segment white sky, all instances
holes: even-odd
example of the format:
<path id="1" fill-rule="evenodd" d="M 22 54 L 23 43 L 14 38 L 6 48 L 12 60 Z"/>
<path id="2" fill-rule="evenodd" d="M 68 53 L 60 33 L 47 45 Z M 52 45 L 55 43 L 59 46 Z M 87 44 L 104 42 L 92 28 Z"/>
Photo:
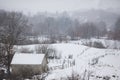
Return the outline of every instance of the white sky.
<path id="1" fill-rule="evenodd" d="M 15 10 L 17 11 L 21 11 L 25 13 L 29 12 L 33 13 L 46 11 L 50 12 L 54 12 L 59 11 L 57 12 L 66 11 L 73 11 L 82 9 L 101 8 L 115 8 L 119 7 L 120 9 L 120 0 L 0 0 L 0 9 L 10 10 L 11 11 Z"/>

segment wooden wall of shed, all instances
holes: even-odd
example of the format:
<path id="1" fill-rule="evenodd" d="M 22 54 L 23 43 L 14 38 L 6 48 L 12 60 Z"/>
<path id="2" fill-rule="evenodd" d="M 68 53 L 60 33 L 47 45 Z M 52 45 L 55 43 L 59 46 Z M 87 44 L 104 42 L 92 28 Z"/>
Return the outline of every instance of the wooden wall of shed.
<path id="1" fill-rule="evenodd" d="M 12 74 L 21 74 L 21 71 L 25 72 L 23 70 L 25 70 L 28 71 L 28 72 L 31 71 L 31 72 L 34 72 L 34 74 L 38 74 L 38 73 L 40 74 L 43 73 L 42 65 L 11 65 L 11 68 L 12 68 Z M 29 71 L 28 70 L 29 70 Z"/>
<path id="2" fill-rule="evenodd" d="M 46 57 L 45 56 L 42 62 L 42 67 L 44 71 L 44 72 L 48 71 L 48 65 L 47 67 L 48 62 Z"/>

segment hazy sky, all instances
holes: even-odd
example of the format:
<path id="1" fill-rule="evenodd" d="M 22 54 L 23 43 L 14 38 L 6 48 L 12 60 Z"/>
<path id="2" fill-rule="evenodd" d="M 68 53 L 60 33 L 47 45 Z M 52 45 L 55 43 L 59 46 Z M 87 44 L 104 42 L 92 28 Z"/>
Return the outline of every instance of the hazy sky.
<path id="1" fill-rule="evenodd" d="M 0 9 L 10 10 L 10 11 L 12 10 L 13 12 L 13 10 L 25 12 L 26 13 L 31 12 L 33 13 L 45 11 L 52 12 L 54 12 L 59 11 L 57 12 L 66 11 L 71 11 L 87 9 L 96 8 L 94 9 L 101 8 L 120 8 L 120 0 L 0 0 Z"/>

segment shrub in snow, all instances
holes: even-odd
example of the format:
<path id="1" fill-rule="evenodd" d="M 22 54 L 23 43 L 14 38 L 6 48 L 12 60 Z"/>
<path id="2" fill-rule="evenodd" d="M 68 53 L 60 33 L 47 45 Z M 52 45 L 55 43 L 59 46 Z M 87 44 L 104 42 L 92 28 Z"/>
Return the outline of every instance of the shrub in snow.
<path id="1" fill-rule="evenodd" d="M 117 76 L 113 75 L 111 76 L 115 78 Z"/>
<path id="2" fill-rule="evenodd" d="M 79 80 L 90 80 L 91 75 L 93 72 L 86 69 L 85 70 L 83 74 L 82 76 L 81 74 L 81 79 Z"/>
<path id="3" fill-rule="evenodd" d="M 0 80 L 2 80 L 4 76 L 4 70 L 2 69 L 0 69 Z"/>
<path id="4" fill-rule="evenodd" d="M 105 76 L 104 75 L 103 80 L 110 80 L 110 77 L 109 76 Z"/>
<path id="5" fill-rule="evenodd" d="M 99 42 L 95 41 L 93 42 L 89 41 L 81 44 L 83 44 L 83 45 L 91 47 L 100 48 L 107 48 L 101 43 L 103 42 Z"/>
<path id="6" fill-rule="evenodd" d="M 82 43 L 83 45 L 92 47 L 93 46 L 93 42 L 89 41 L 90 42 L 86 42 Z"/>
<path id="7" fill-rule="evenodd" d="M 20 51 L 22 53 L 33 53 L 33 50 L 31 50 L 28 48 L 21 48 Z"/>
<path id="8" fill-rule="evenodd" d="M 105 48 L 105 46 L 100 42 L 94 42 L 93 45 L 93 47 L 98 48 Z"/>
<path id="9" fill-rule="evenodd" d="M 54 48 L 48 47 L 50 46 L 45 44 L 43 45 L 36 46 L 35 51 L 36 49 L 36 53 L 39 53 L 46 54 L 46 57 L 50 59 L 56 58 L 54 59 L 60 59 L 61 57 L 61 55 L 59 54 L 57 54 L 56 50 Z"/>
<path id="10" fill-rule="evenodd" d="M 48 53 L 48 48 L 49 50 L 48 45 L 38 45 L 40 46 L 36 46 L 35 49 L 37 53 L 41 53 L 46 54 Z"/>
<path id="11" fill-rule="evenodd" d="M 80 77 L 78 73 L 72 72 L 71 76 L 68 76 L 66 80 L 80 80 Z"/>
<path id="12" fill-rule="evenodd" d="M 28 39 L 24 39 L 24 40 L 17 43 L 19 45 L 25 45 L 34 44 L 38 44 L 43 43 L 38 40 L 37 39 L 33 40 Z"/>
<path id="13" fill-rule="evenodd" d="M 99 59 L 97 58 L 93 58 L 91 64 L 92 65 L 93 65 L 97 64 Z"/>
<path id="14" fill-rule="evenodd" d="M 73 55 L 68 55 L 68 58 L 71 59 L 73 58 Z"/>
<path id="15" fill-rule="evenodd" d="M 94 43 L 93 47 L 100 48 L 105 48 L 105 46 L 100 42 L 94 42 Z"/>
<path id="16" fill-rule="evenodd" d="M 84 74 L 79 75 L 79 74 L 74 72 L 74 70 L 71 75 L 72 76 L 68 76 L 66 80 L 90 80 L 90 77 L 92 73 L 91 71 L 86 70 L 82 73 Z"/>

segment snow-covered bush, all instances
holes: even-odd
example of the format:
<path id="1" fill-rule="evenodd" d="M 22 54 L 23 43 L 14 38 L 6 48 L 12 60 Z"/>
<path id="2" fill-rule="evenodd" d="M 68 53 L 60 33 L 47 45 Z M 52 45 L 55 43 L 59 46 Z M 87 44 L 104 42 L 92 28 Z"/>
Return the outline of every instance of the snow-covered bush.
<path id="1" fill-rule="evenodd" d="M 53 48 L 48 46 L 50 45 L 45 44 L 41 45 L 35 47 L 36 53 L 41 54 L 46 54 L 46 57 L 52 59 L 54 58 L 59 59 L 61 58 L 61 55 L 58 55 L 56 50 Z"/>
<path id="2" fill-rule="evenodd" d="M 78 73 L 72 72 L 71 76 L 68 76 L 66 80 L 80 80 L 81 77 L 80 76 Z"/>
<path id="3" fill-rule="evenodd" d="M 93 45 L 93 47 L 98 48 L 105 48 L 105 46 L 100 42 L 94 42 Z"/>
<path id="4" fill-rule="evenodd" d="M 101 43 L 103 42 L 96 42 L 98 41 L 91 42 L 93 41 L 89 41 L 85 43 L 83 43 L 83 45 L 91 47 L 100 48 L 107 48 Z"/>

